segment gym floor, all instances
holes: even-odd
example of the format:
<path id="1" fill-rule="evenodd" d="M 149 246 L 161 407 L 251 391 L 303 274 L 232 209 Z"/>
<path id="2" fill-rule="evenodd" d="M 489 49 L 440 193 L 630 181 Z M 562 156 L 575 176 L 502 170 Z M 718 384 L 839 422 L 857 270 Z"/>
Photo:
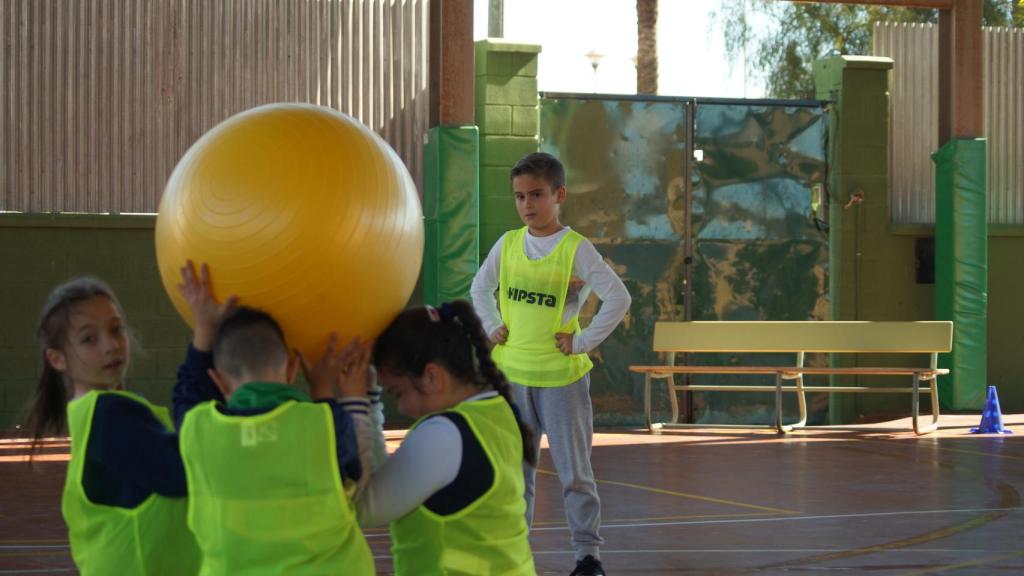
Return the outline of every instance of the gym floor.
<path id="1" fill-rule="evenodd" d="M 1024 509 L 1019 492 L 1024 491 L 1024 415 L 1004 416 L 1004 424 L 1018 434 L 1004 436 L 967 434 L 980 417 L 945 415 L 937 433 L 918 437 L 909 431 L 909 420 L 845 429 L 817 429 L 780 436 L 770 430 L 698 429 L 664 431 L 655 436 L 640 430 L 602 431 L 596 434 L 593 461 L 603 507 L 603 562 L 610 575 L 733 574 L 871 574 L 879 576 L 937 574 L 1024 574 Z M 0 443 L 0 574 L 74 573 L 59 505 L 68 447 L 67 442 L 51 441 L 33 472 L 24 463 L 25 443 L 8 441 Z M 546 452 L 542 454 L 536 517 L 531 538 L 539 574 L 568 574 L 574 565 L 558 481 Z M 381 575 L 391 573 L 388 536 L 385 530 L 368 530 L 367 534 Z M 397 446 L 401 433 L 389 433 L 389 447 Z"/>

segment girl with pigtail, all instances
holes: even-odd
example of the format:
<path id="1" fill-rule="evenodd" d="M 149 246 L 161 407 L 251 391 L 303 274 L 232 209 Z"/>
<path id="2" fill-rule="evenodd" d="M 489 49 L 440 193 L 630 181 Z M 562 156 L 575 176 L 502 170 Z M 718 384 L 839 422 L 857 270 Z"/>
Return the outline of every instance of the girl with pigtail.
<path id="1" fill-rule="evenodd" d="M 372 360 L 384 390 L 394 396 L 400 413 L 417 419 L 396 453 L 381 464 L 355 500 L 361 525 L 368 527 L 390 523 L 395 573 L 425 575 L 536 574 L 529 543 L 525 514 L 523 460 L 534 465 L 537 457 L 529 429 L 520 422 L 509 395 L 509 384 L 490 356 L 488 340 L 471 304 L 462 300 L 446 303 L 438 309 L 428 306 L 406 310 L 395 319 L 373 345 Z M 368 359 L 364 355 L 350 369 L 359 374 L 368 370 Z"/>
<path id="2" fill-rule="evenodd" d="M 125 375 L 130 359 L 132 342 L 124 313 L 111 288 L 93 277 L 79 277 L 53 289 L 42 310 L 38 331 L 42 354 L 42 370 L 28 422 L 33 439 L 33 455 L 44 437 L 70 434 L 71 452 L 62 499 L 62 514 L 68 526 L 72 557 L 82 575 L 179 575 L 199 572 L 199 550 L 186 525 L 186 482 L 176 434 L 168 410 L 125 390 Z"/>

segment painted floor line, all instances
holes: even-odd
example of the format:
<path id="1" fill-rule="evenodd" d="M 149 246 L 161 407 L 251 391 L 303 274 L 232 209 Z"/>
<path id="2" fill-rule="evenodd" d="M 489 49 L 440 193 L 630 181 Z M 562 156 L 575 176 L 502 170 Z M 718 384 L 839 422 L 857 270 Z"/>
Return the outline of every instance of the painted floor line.
<path id="1" fill-rule="evenodd" d="M 1004 511 L 1011 512 L 1024 510 L 1024 507 L 1010 507 L 1008 508 L 993 508 L 903 511 L 845 514 L 804 516 L 793 516 L 762 518 L 706 520 L 620 524 L 602 524 L 600 529 L 621 528 L 652 527 L 682 525 L 724 524 L 820 520 L 852 518 L 865 518 L 916 515 L 969 513 Z M 532 528 L 533 531 L 565 530 L 565 524 L 559 526 Z"/>
<path id="2" fill-rule="evenodd" d="M 19 570 L 15 568 L 14 570 L 0 570 L 0 574 L 52 574 L 56 572 L 78 572 L 78 570 L 74 568 L 47 568 L 33 569 L 31 568 L 23 570 Z"/>
<path id="3" fill-rule="evenodd" d="M 768 512 L 758 513 L 748 513 L 722 514 L 690 515 L 678 515 L 658 516 L 631 518 L 607 519 L 603 521 L 609 524 L 631 522 L 648 522 L 668 520 L 684 520 L 705 519 L 728 518 L 747 518 L 755 516 L 777 516 L 781 513 Z M 547 526 L 551 525 L 566 526 L 565 521 L 546 521 L 542 522 L 534 521 L 533 526 Z"/>
<path id="4" fill-rule="evenodd" d="M 1024 552 L 1017 551 L 1012 553 L 960 563 L 934 567 L 929 569 L 919 570 L 905 573 L 899 576 L 917 576 L 945 572 L 962 568 L 981 566 L 1021 556 L 1024 556 Z"/>
<path id="5" fill-rule="evenodd" d="M 656 549 L 646 550 L 642 549 L 612 550 L 605 548 L 601 548 L 602 556 L 610 554 L 620 554 L 624 555 L 633 554 L 764 554 L 787 553 L 816 553 L 843 552 L 847 549 L 829 549 L 825 548 L 813 549 Z M 905 550 L 886 550 L 880 552 L 909 554 L 916 553 L 953 554 L 1004 554 L 1005 550 L 944 549 L 921 549 Z M 566 550 L 532 551 L 534 556 L 543 555 L 551 555 L 574 554 L 573 550 Z M 1014 552 L 1014 554 L 1024 554 L 1024 552 Z"/>
<path id="6" fill-rule="evenodd" d="M 655 493 L 681 497 L 690 499 L 710 502 L 738 507 L 758 510 L 781 514 L 798 514 L 801 512 L 796 511 L 745 503 L 741 502 L 718 498 L 704 496 L 658 488 L 632 483 L 599 479 L 595 481 L 599 484 L 611 485 L 630 488 Z M 555 472 L 538 468 L 537 473 L 552 476 L 558 476 Z"/>
<path id="7" fill-rule="evenodd" d="M 1024 456 L 1019 456 L 990 451 L 968 449 L 944 446 L 939 443 L 940 438 L 936 438 L 929 441 L 924 439 L 919 440 L 919 444 L 910 445 L 912 448 L 917 449 L 923 446 L 931 445 L 936 450 L 940 452 L 960 453 L 995 458 L 1004 461 L 1008 460 L 1015 461 L 1024 461 Z M 883 444 L 887 446 L 906 446 L 906 444 L 870 438 L 856 439 L 856 441 L 877 444 Z"/>

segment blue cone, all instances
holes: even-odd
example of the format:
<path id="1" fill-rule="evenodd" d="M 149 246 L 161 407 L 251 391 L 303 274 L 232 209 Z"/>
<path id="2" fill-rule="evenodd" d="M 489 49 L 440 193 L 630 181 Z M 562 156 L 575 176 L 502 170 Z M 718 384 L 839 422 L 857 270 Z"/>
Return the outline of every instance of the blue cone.
<path id="1" fill-rule="evenodd" d="M 1003 427 L 1001 412 L 995 386 L 987 386 L 987 397 L 979 427 L 970 429 L 970 433 L 993 434 L 1012 434 L 1012 431 Z"/>

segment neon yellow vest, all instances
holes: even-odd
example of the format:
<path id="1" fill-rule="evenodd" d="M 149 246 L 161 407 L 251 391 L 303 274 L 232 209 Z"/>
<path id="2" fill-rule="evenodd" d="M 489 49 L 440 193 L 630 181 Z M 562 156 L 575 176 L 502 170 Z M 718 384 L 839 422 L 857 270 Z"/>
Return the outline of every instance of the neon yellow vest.
<path id="1" fill-rule="evenodd" d="M 462 403 L 449 410 L 463 416 L 482 447 L 493 467 L 495 481 L 488 491 L 469 506 L 451 515 L 440 516 L 422 505 L 403 517 L 391 523 L 395 576 L 469 576 L 490 575 L 531 576 L 536 574 L 528 539 L 528 529 L 525 519 L 524 483 L 522 467 L 523 448 L 520 433 L 513 413 L 505 398 L 499 397 Z M 419 420 L 412 428 L 425 420 L 428 416 Z"/>
<path id="2" fill-rule="evenodd" d="M 566 324 L 561 323 L 577 247 L 584 237 L 570 229 L 550 254 L 537 260 L 528 259 L 525 252 L 525 237 L 529 230 L 525 227 L 506 233 L 503 241 L 500 266 L 499 301 L 502 319 L 509 332 L 507 343 L 494 347 L 492 357 L 510 381 L 526 386 L 545 387 L 565 386 L 582 378 L 593 366 L 587 354 L 564 355 L 556 346 L 555 332 L 580 333 L 578 314 Z"/>
<path id="3" fill-rule="evenodd" d="M 83 489 L 82 478 L 95 406 L 100 394 L 117 394 L 143 404 L 170 431 L 173 427 L 166 408 L 153 405 L 136 395 L 118 391 L 93 391 L 68 403 L 68 425 L 71 437 L 71 452 L 62 499 L 62 515 L 69 528 L 69 539 L 73 558 L 82 575 L 160 575 L 175 576 L 197 574 L 199 567 L 199 550 L 186 525 L 187 498 L 170 498 L 153 494 L 134 509 L 91 503 Z"/>
<path id="4" fill-rule="evenodd" d="M 253 416 L 225 415 L 218 411 L 213 401 L 196 406 L 186 415 L 181 431 L 182 456 L 185 463 L 189 490 L 188 522 L 204 554 L 201 574 L 234 576 L 278 574 L 301 575 L 323 574 L 374 575 L 374 562 L 367 543 L 358 526 L 352 506 L 342 488 L 337 462 L 335 436 L 330 408 L 326 404 L 288 401 L 266 413 Z"/>

